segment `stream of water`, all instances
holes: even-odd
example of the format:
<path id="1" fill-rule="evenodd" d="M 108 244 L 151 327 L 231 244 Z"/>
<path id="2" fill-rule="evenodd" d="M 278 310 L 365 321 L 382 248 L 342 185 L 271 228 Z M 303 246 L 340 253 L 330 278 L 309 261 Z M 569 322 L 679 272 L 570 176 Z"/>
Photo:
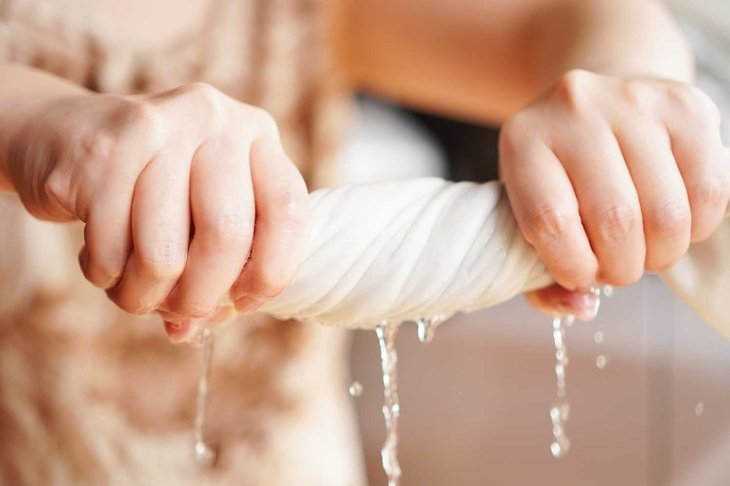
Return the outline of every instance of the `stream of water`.
<path id="1" fill-rule="evenodd" d="M 201 334 L 200 341 L 196 343 L 200 348 L 200 352 L 201 358 L 198 381 L 196 401 L 196 408 L 194 426 L 194 455 L 197 462 L 204 466 L 209 466 L 213 465 L 216 459 L 216 453 L 205 440 L 205 423 L 209 391 L 209 378 L 213 351 L 214 349 L 214 333 L 209 329 L 205 329 Z"/>

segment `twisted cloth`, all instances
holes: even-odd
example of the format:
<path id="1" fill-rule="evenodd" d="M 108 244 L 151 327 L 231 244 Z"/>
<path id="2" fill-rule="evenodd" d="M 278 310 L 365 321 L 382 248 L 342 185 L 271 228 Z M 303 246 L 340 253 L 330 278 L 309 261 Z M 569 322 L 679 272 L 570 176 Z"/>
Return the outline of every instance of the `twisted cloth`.
<path id="1" fill-rule="evenodd" d="M 522 292 L 548 285 L 551 279 L 533 248 L 526 242 L 518 228 L 505 193 L 499 184 L 452 183 L 434 177 L 319 190 L 310 194 L 311 216 L 309 235 L 300 267 L 291 286 L 279 297 L 259 309 L 278 318 L 292 317 L 352 328 L 372 328 L 382 321 L 397 323 L 436 316 L 447 317 L 459 311 L 469 311 L 501 303 Z"/>
<path id="2" fill-rule="evenodd" d="M 302 261 L 292 284 L 282 295 L 259 309 L 278 318 L 294 318 L 353 328 L 373 328 L 383 321 L 394 323 L 433 317 L 446 318 L 459 311 L 471 311 L 501 303 L 520 293 L 549 285 L 552 280 L 534 250 L 524 239 L 518 228 L 505 193 L 498 183 L 454 183 L 435 178 L 422 178 L 319 190 L 310 194 L 311 216 L 310 230 Z M 672 290 L 720 332 L 730 338 L 730 302 L 727 298 L 730 287 L 730 219 L 726 219 L 722 226 L 709 240 L 692 246 L 684 258 L 662 275 Z"/>

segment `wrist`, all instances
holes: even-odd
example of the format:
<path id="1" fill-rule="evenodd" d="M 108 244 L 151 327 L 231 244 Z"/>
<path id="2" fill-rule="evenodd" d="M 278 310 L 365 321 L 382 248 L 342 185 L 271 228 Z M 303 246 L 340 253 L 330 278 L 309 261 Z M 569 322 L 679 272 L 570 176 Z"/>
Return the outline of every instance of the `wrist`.
<path id="1" fill-rule="evenodd" d="M 53 107 L 72 97 L 93 95 L 88 90 L 56 77 L 35 69 L 14 65 L 0 65 L 1 74 L 0 79 L 0 190 L 20 193 L 24 188 L 22 179 L 31 168 L 24 166 L 31 161 L 25 160 L 31 144 L 42 143 L 45 137 L 51 135 L 43 132 L 49 127 L 48 119 Z"/>

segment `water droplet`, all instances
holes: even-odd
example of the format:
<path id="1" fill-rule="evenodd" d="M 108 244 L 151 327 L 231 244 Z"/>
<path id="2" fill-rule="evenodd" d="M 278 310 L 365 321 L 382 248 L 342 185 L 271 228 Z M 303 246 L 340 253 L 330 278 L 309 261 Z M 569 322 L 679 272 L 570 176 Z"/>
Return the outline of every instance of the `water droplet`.
<path id="1" fill-rule="evenodd" d="M 559 459 L 565 456 L 569 451 L 571 446 L 570 441 L 566 436 L 561 440 L 556 440 L 551 443 L 550 450 L 554 458 Z"/>
<path id="2" fill-rule="evenodd" d="M 204 436 L 206 412 L 209 393 L 209 377 L 214 346 L 214 335 L 212 331 L 206 328 L 203 332 L 200 333 L 201 361 L 198 381 L 194 427 L 194 455 L 197 462 L 204 466 L 210 466 L 215 462 L 216 456 L 215 452 L 206 442 Z"/>
<path id="3" fill-rule="evenodd" d="M 216 453 L 209 445 L 204 442 L 197 442 L 196 440 L 194 447 L 195 458 L 197 462 L 201 465 L 209 467 L 215 463 L 216 457 Z"/>
<path id="4" fill-rule="evenodd" d="M 703 415 L 705 410 L 705 406 L 703 402 L 698 402 L 695 406 L 694 413 L 695 411 L 695 415 L 699 417 Z"/>
<path id="5" fill-rule="evenodd" d="M 353 381 L 351 385 L 350 385 L 348 389 L 348 393 L 353 397 L 357 397 L 361 396 L 364 388 L 362 384 L 361 383 L 357 381 Z"/>
<path id="6" fill-rule="evenodd" d="M 201 331 L 190 337 L 189 341 L 189 345 L 197 349 L 202 348 L 204 345 L 207 337 L 207 333 L 211 332 L 207 327 Z"/>
<path id="7" fill-rule="evenodd" d="M 614 292 L 614 287 L 610 285 L 604 285 L 602 288 L 603 295 L 604 295 L 609 298 L 613 296 Z"/>
<path id="8" fill-rule="evenodd" d="M 424 318 L 416 320 L 418 338 L 421 343 L 427 344 L 433 341 L 435 334 L 436 328 L 445 320 L 443 316 L 437 315 L 428 318 Z"/>
<path id="9" fill-rule="evenodd" d="M 603 332 L 601 331 L 596 331 L 593 338 L 595 343 L 598 344 L 602 344 L 605 338 L 605 336 Z"/>
<path id="10" fill-rule="evenodd" d="M 596 367 L 600 369 L 604 369 L 607 365 L 607 360 L 606 356 L 601 354 L 597 356 L 596 361 Z"/>
<path id="11" fill-rule="evenodd" d="M 382 467 L 388 479 L 388 486 L 396 486 L 400 485 L 401 470 L 397 455 L 398 449 L 398 420 L 400 413 L 399 399 L 397 389 L 397 355 L 395 345 L 395 339 L 398 327 L 397 325 L 384 322 L 375 327 L 378 340 L 384 389 L 384 400 L 383 411 L 386 427 L 386 439 L 381 451 Z"/>

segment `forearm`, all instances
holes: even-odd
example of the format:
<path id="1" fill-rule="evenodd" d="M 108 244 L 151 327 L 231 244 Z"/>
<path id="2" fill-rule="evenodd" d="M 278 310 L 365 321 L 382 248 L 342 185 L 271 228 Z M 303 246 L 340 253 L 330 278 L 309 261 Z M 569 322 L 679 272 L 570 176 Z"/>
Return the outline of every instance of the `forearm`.
<path id="1" fill-rule="evenodd" d="M 0 64 L 0 190 L 9 191 L 16 191 L 13 181 L 12 166 L 10 162 L 13 155 L 12 142 L 28 123 L 33 123 L 33 118 L 43 114 L 43 107 L 56 100 L 67 97 L 87 93 L 85 89 L 62 79 L 39 70 L 16 64 Z"/>
<path id="2" fill-rule="evenodd" d="M 569 0 L 564 2 L 564 11 L 561 20 L 542 26 L 532 61 L 535 70 L 532 74 L 540 85 L 548 86 L 564 73 L 572 69 L 584 69 L 598 73 L 623 77 L 649 77 L 692 82 L 694 71 L 692 55 L 681 33 L 664 6 L 655 0 L 575 1 Z"/>
<path id="3" fill-rule="evenodd" d="M 692 71 L 691 56 L 678 30 L 660 3 L 655 0 L 543 0 L 456 2 L 449 0 L 372 0 L 367 2 L 346 2 L 337 13 L 337 42 L 344 71 L 356 88 L 369 90 L 404 104 L 436 112 L 486 123 L 499 124 L 532 101 L 568 70 L 578 68 L 624 76 L 646 76 L 690 80 Z"/>

